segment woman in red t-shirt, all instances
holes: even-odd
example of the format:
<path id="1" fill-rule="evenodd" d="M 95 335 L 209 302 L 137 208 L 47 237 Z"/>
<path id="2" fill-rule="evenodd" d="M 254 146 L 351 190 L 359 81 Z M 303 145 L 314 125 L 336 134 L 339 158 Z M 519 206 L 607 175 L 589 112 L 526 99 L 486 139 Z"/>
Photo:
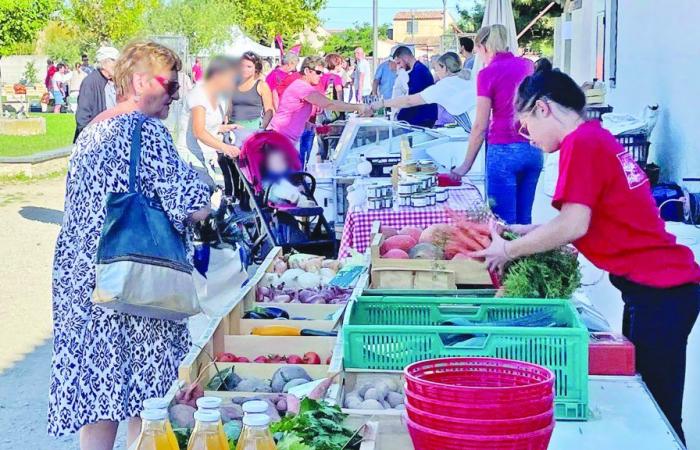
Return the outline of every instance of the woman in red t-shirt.
<path id="1" fill-rule="evenodd" d="M 650 191 L 648 179 L 633 158 L 599 122 L 584 120 L 585 95 L 569 76 L 551 68 L 547 60 L 538 63 L 538 70 L 520 84 L 516 99 L 516 110 L 522 126 L 520 132 L 546 153 L 560 151 L 559 176 L 552 204 L 561 213 L 544 225 L 514 225 L 509 228 L 523 237 L 507 242 L 494 232 L 492 246 L 473 255 L 485 258 L 490 268 L 500 270 L 509 260 L 554 249 L 571 243 L 596 266 L 609 272 L 612 283 L 621 291 L 624 303 L 623 332 L 636 346 L 636 367 L 673 427 L 682 439 L 681 414 L 685 371 L 687 338 L 696 320 L 700 303 L 700 270 L 690 249 L 675 242 L 676 238 L 667 232 Z"/>

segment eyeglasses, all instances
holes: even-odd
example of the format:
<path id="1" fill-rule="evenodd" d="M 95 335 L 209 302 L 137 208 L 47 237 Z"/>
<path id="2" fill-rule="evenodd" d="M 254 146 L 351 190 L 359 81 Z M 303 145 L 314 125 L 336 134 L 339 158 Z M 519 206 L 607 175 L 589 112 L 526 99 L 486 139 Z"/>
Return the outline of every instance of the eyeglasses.
<path id="1" fill-rule="evenodd" d="M 309 69 L 311 70 L 316 73 L 316 74 L 320 76 L 321 75 L 325 72 L 323 70 L 313 69 Z"/>
<path id="2" fill-rule="evenodd" d="M 518 134 L 529 141 L 532 141 L 532 137 L 530 136 L 529 132 L 525 123 L 521 123 L 521 125 L 519 129 Z"/>
<path id="3" fill-rule="evenodd" d="M 179 91 L 180 85 L 177 80 L 172 80 L 159 76 L 154 76 L 154 78 L 158 83 L 166 92 L 169 96 L 173 96 Z"/>

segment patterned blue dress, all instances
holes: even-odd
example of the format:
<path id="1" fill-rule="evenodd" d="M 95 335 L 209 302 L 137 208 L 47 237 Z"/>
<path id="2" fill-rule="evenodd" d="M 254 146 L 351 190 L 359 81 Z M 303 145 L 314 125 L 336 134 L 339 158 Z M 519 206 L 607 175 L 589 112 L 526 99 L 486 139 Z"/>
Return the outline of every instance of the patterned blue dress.
<path id="1" fill-rule="evenodd" d="M 172 321 L 138 317 L 119 313 L 92 304 L 91 296 L 95 283 L 95 258 L 98 241 L 105 216 L 105 200 L 108 192 L 126 192 L 128 188 L 130 137 L 141 113 L 134 112 L 109 119 L 86 128 L 81 134 L 71 159 L 67 179 L 63 224 L 57 240 L 53 270 L 53 307 L 54 337 L 48 413 L 48 432 L 56 436 L 77 432 L 83 425 L 102 420 L 119 421 L 139 415 L 144 398 L 163 396 L 177 377 L 177 366 L 189 349 L 190 339 L 186 321 Z M 147 119 L 142 128 L 142 153 L 138 176 L 142 191 L 149 196 L 157 195 L 175 228 L 185 235 L 191 257 L 192 251 L 191 231 L 185 222 L 190 213 L 209 205 L 209 191 L 191 168 L 180 159 L 167 128 L 157 119 Z"/>

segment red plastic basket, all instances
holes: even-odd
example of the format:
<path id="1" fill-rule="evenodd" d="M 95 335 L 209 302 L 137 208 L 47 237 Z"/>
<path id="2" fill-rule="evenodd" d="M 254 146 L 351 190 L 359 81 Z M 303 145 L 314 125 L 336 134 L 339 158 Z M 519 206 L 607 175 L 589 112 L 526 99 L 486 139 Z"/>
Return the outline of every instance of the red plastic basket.
<path id="1" fill-rule="evenodd" d="M 554 413 L 551 409 L 543 413 L 523 418 L 501 419 L 469 419 L 450 417 L 421 410 L 410 404 L 410 401 L 405 401 L 405 407 L 408 416 L 414 423 L 440 431 L 464 434 L 483 435 L 505 435 L 527 433 L 537 431 L 550 425 L 554 419 Z"/>
<path id="2" fill-rule="evenodd" d="M 547 450 L 554 426 L 554 422 L 539 430 L 528 433 L 504 435 L 490 435 L 484 436 L 445 432 L 438 431 L 418 424 L 404 416 L 415 450 L 481 450 L 485 449 L 500 450 Z"/>
<path id="3" fill-rule="evenodd" d="M 471 403 L 481 404 L 485 402 L 496 404 L 508 404 L 521 401 L 535 401 L 553 394 L 555 378 L 553 372 L 545 368 L 531 363 L 495 358 L 464 358 L 441 358 L 417 362 L 406 367 L 404 371 L 408 391 L 432 399 L 440 399 L 448 402 Z"/>
<path id="4" fill-rule="evenodd" d="M 412 392 L 406 388 L 405 395 L 409 402 L 415 407 L 423 411 L 441 415 L 449 412 L 451 417 L 467 419 L 483 419 L 487 420 L 504 419 L 514 419 L 534 416 L 553 410 L 554 398 L 553 393 L 546 397 L 542 397 L 538 400 L 516 401 L 507 404 L 481 403 L 459 403 L 433 399 L 421 396 Z"/>

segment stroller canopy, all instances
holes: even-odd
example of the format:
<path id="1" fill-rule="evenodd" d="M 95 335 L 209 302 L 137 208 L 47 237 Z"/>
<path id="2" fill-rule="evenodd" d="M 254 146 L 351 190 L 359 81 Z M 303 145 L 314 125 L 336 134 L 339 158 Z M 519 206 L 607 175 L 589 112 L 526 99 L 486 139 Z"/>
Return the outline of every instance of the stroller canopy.
<path id="1" fill-rule="evenodd" d="M 301 171 L 301 164 L 298 152 L 290 140 L 278 132 L 269 130 L 271 131 L 261 131 L 250 136 L 243 144 L 239 158 L 239 166 L 243 175 L 248 181 L 257 195 L 263 192 L 262 180 L 263 170 L 266 163 L 266 156 L 269 149 L 279 149 L 286 155 L 288 164 L 291 171 Z"/>

